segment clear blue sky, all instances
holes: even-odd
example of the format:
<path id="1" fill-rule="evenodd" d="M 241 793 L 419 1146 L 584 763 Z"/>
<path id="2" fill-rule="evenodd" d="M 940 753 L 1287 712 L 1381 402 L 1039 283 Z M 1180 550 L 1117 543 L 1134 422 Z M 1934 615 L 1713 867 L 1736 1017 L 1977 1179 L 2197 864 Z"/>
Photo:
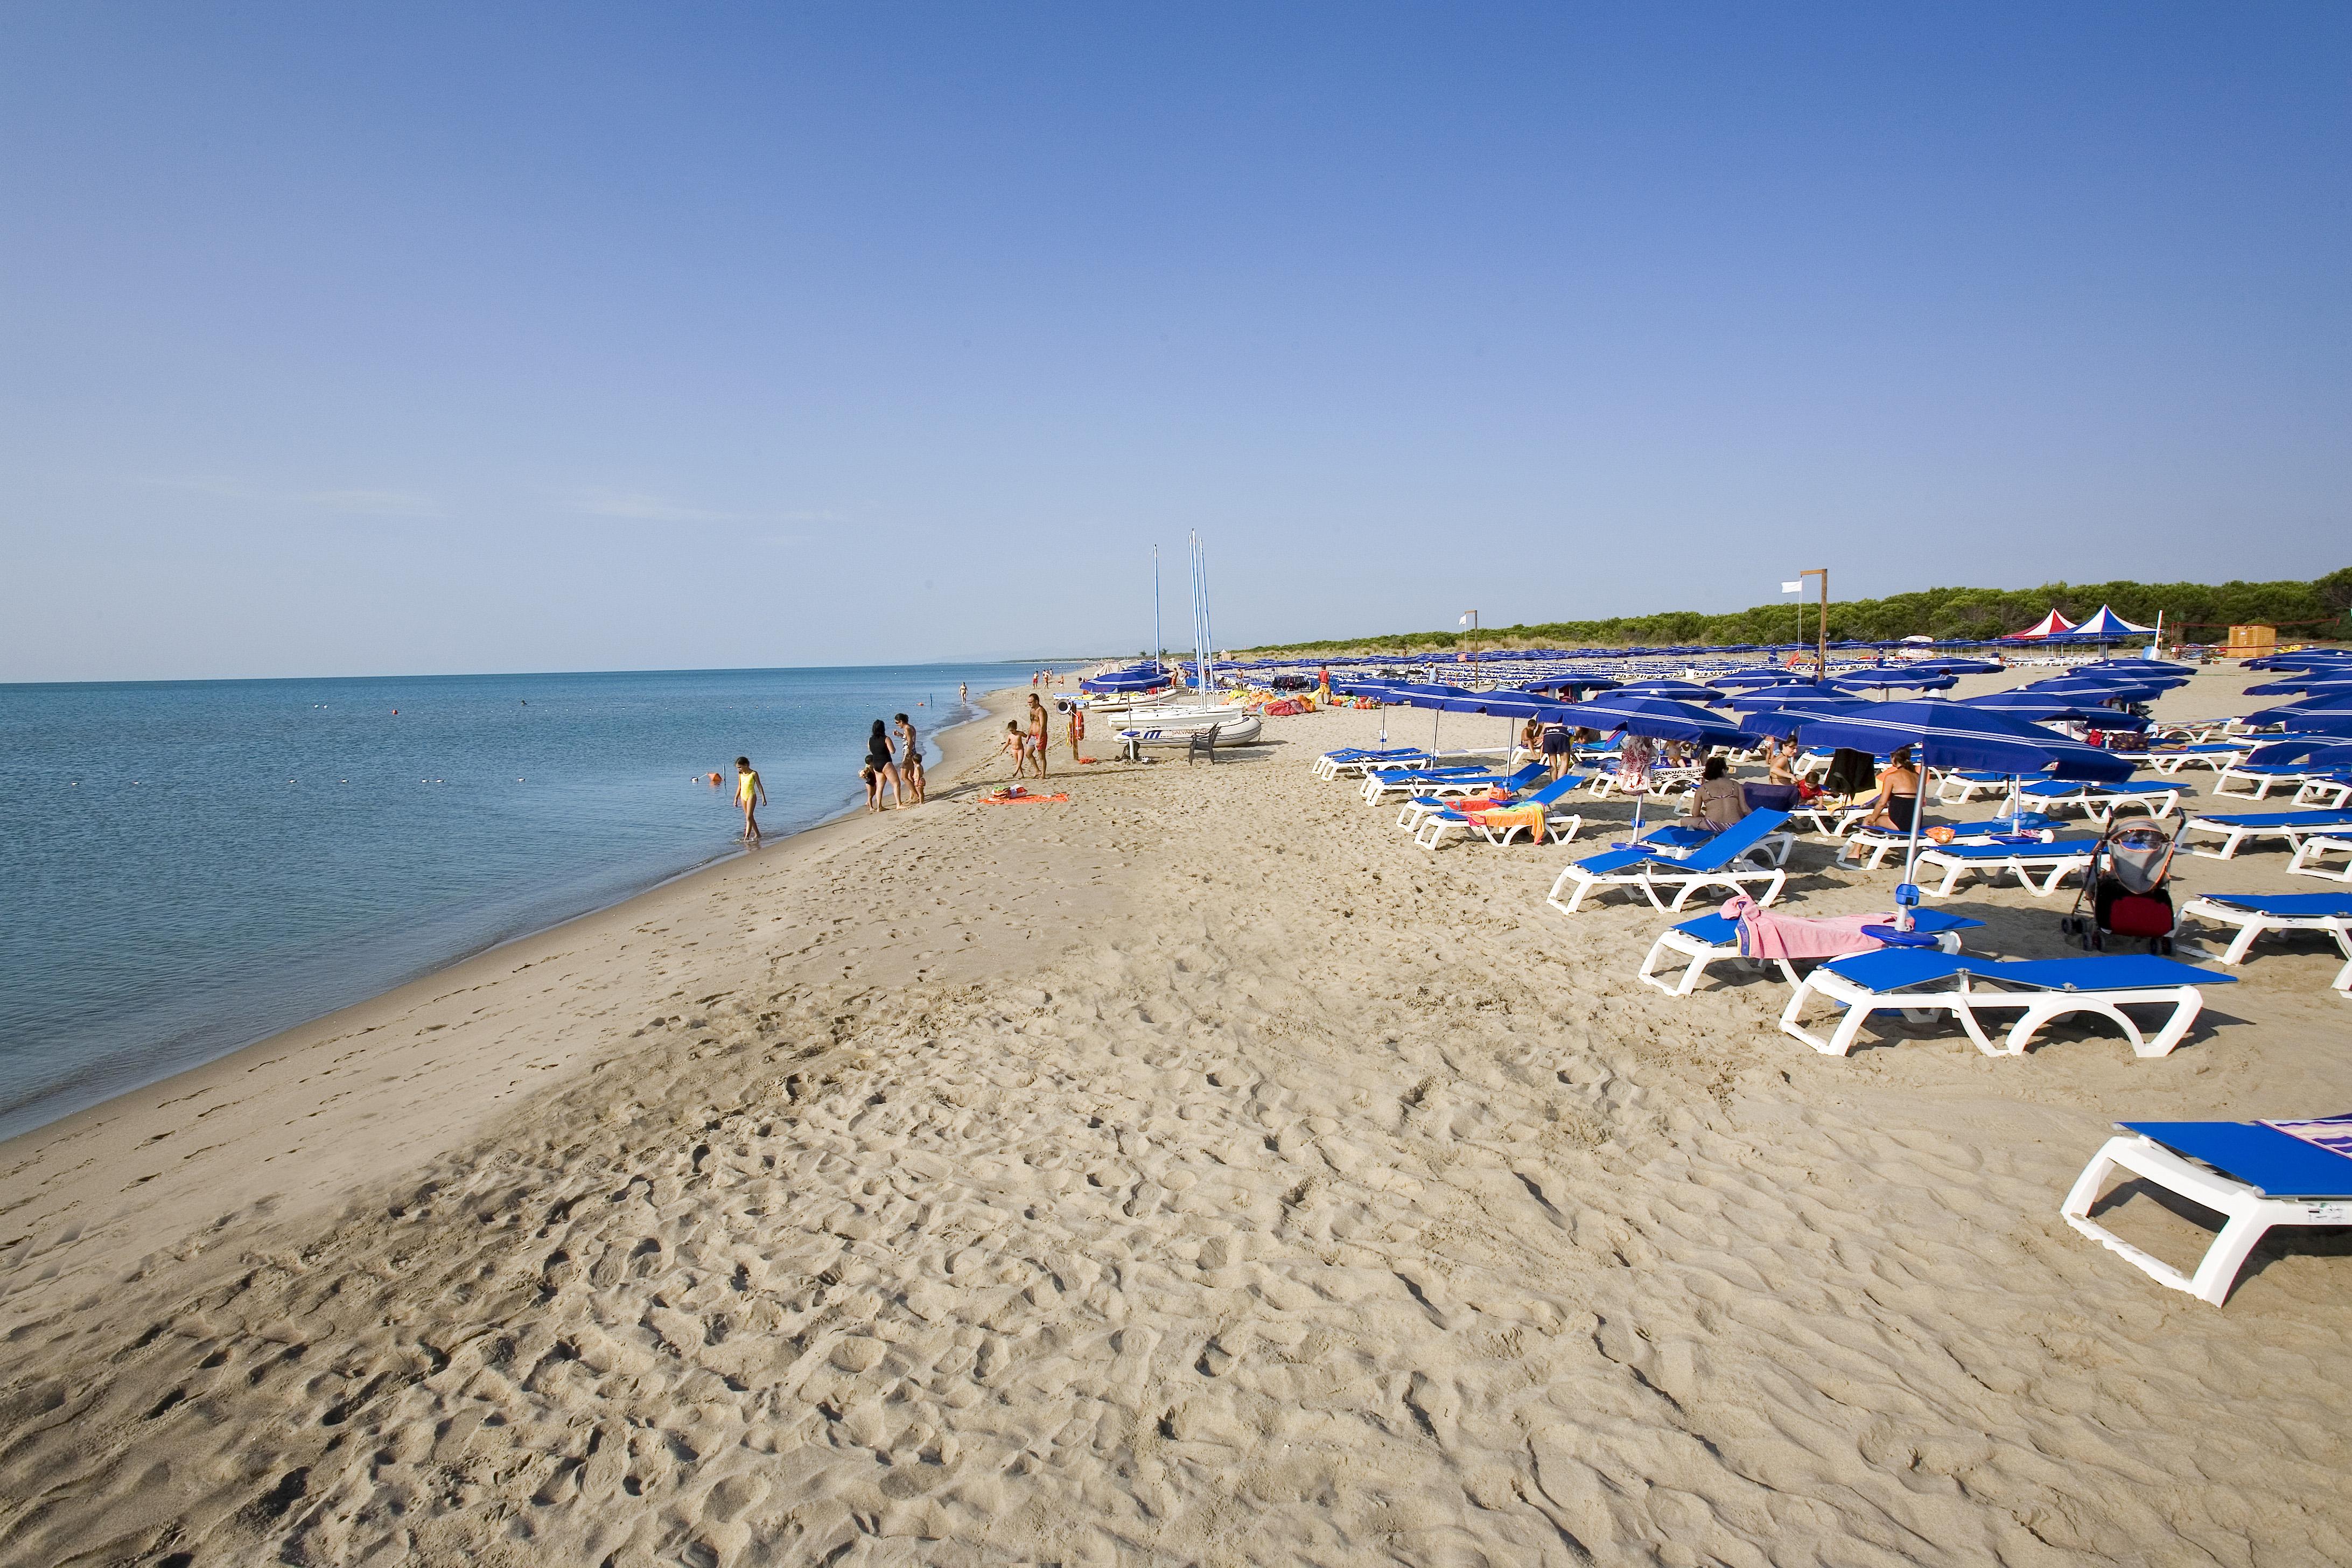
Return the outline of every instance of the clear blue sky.
<path id="1" fill-rule="evenodd" d="M 2352 9 L 2342 5 L 1626 6 L 96 5 L 76 0 L 0 15 L 0 679 L 865 662 L 1139 647 L 1148 636 L 1150 545 L 1166 547 L 1171 638 L 1185 621 L 1184 532 L 1209 542 L 1219 640 L 1242 643 L 1451 625 L 1772 602 L 1781 578 L 1828 561 L 1839 595 L 2066 577 L 2302 577 L 2347 563 L 2347 284 L 2352 284 Z"/>

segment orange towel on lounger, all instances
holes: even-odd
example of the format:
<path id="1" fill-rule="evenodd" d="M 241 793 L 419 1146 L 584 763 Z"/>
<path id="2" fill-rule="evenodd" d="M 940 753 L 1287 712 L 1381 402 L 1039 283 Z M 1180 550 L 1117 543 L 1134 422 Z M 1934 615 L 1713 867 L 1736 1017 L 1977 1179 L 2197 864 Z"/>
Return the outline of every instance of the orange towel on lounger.
<path id="1" fill-rule="evenodd" d="M 1463 814 L 1491 831 L 1498 837 L 1516 827 L 1528 829 L 1534 843 L 1544 842 L 1547 818 L 1545 807 L 1538 803 L 1466 810 Z"/>

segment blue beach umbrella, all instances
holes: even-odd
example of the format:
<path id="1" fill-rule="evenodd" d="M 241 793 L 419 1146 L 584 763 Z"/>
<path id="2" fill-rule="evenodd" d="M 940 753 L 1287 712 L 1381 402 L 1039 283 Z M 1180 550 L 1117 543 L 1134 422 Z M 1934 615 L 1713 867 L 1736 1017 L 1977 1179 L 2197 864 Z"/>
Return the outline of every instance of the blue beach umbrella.
<path id="1" fill-rule="evenodd" d="M 1707 684 L 1717 689 L 1759 688 L 1802 682 L 1807 678 L 1773 667 L 1760 667 L 1756 668 L 1731 671 L 1710 679 Z"/>
<path id="2" fill-rule="evenodd" d="M 1846 689 L 1912 689 L 1933 690 L 1948 689 L 1958 683 L 1958 676 L 1949 673 L 1935 671 L 1920 672 L 1881 667 L 1873 669 L 1853 671 L 1831 677 L 1829 684 Z"/>
<path id="3" fill-rule="evenodd" d="M 1607 732 L 1620 731 L 1638 736 L 1714 745 L 1744 746 L 1753 742 L 1750 734 L 1703 709 L 1672 699 L 1619 690 L 1583 703 L 1569 705 L 1559 710 L 1554 721 Z M 1643 809 L 1643 797 L 1635 796 L 1634 828 L 1638 838 Z"/>
<path id="4" fill-rule="evenodd" d="M 2302 699 L 2296 701 L 2256 711 L 2245 716 L 2247 723 L 2284 723 L 2301 727 L 2308 720 L 2333 714 L 2352 713 L 2352 692 L 2324 694 Z"/>
<path id="5" fill-rule="evenodd" d="M 1940 699 L 1920 699 L 1865 705 L 1855 710 L 1825 713 L 1803 722 L 1802 732 L 1809 746 L 1851 747 L 1877 756 L 1904 746 L 1913 749 L 1923 769 L 1933 767 L 2099 782 L 2121 782 L 2135 771 L 2131 763 L 2007 713 Z M 1926 794 L 1924 770 L 1919 800 L 1915 801 L 1904 876 L 1907 883 L 1913 873 Z"/>
<path id="6" fill-rule="evenodd" d="M 2250 696 L 2302 695 L 2309 697 L 2328 696 L 2352 691 L 2352 672 L 2336 676 L 2306 675 L 2278 681 L 2272 681 L 2247 687 L 2243 694 Z"/>
<path id="7" fill-rule="evenodd" d="M 1965 705 L 1997 710 L 2036 723 L 2046 723 L 2053 721 L 2091 722 L 2095 716 L 2067 699 L 2042 694 L 2027 688 L 1960 700 Z"/>
<path id="8" fill-rule="evenodd" d="M 1636 694 L 1671 699 L 1686 702 L 1704 702 L 1713 699 L 1718 694 L 1710 688 L 1682 679 L 1662 679 L 1622 683 L 1615 689 L 1621 694 Z"/>

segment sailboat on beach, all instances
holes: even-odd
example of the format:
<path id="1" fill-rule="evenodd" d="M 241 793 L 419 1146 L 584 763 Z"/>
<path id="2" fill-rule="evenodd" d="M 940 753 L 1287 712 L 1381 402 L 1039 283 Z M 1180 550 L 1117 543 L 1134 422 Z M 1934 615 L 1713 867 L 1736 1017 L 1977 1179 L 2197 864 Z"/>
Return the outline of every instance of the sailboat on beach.
<path id="1" fill-rule="evenodd" d="M 1237 704 L 1218 701 L 1214 681 L 1213 643 L 1208 606 L 1205 557 L 1196 531 L 1191 538 L 1194 648 L 1192 700 L 1188 704 L 1170 701 L 1150 706 L 1129 705 L 1129 726 L 1118 731 L 1120 742 L 1129 751 L 1151 747 L 1189 746 L 1196 734 L 1214 727 L 1217 744 L 1242 744 L 1256 740 L 1264 726 L 1261 717 Z"/>

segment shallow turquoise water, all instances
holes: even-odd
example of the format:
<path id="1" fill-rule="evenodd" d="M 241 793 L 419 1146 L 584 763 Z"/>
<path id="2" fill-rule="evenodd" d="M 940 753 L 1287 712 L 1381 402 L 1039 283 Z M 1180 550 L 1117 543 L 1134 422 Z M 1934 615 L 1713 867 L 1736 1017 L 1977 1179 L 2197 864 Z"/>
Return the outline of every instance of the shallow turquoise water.
<path id="1" fill-rule="evenodd" d="M 731 759 L 750 754 L 772 802 L 760 820 L 771 837 L 833 816 L 862 795 L 856 774 L 871 720 L 908 710 L 926 737 L 955 719 L 959 680 L 979 694 L 1027 674 L 1002 665 L 725 671 L 0 686 L 0 1136 L 15 1133 L 385 989 L 473 952 L 601 906 L 738 849 Z M 715 768 L 728 780 L 720 790 L 696 780 Z"/>

